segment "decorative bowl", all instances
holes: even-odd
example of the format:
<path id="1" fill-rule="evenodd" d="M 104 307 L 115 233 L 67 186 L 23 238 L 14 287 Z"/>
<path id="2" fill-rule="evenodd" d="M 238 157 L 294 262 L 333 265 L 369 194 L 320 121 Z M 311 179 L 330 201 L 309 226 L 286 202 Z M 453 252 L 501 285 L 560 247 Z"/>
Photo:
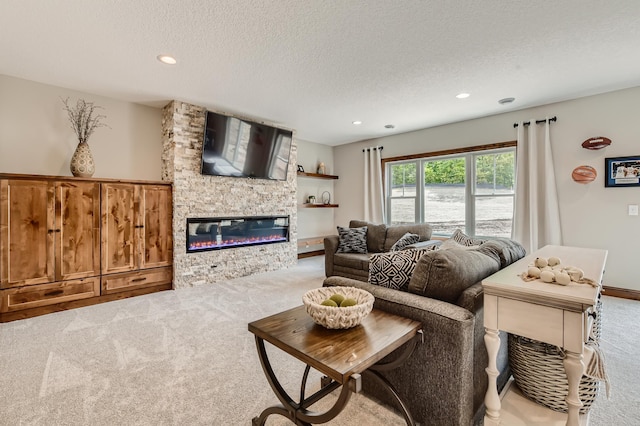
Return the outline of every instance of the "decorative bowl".
<path id="1" fill-rule="evenodd" d="M 302 299 L 307 312 L 311 317 L 315 323 L 329 329 L 346 329 L 354 327 L 360 324 L 365 317 L 370 313 L 373 307 L 374 299 L 373 295 L 367 291 L 352 287 L 346 287 L 337 286 L 333 287 L 324 287 L 311 290 L 303 295 Z M 352 298 L 358 303 L 354 306 L 342 307 L 336 307 L 321 305 L 323 301 L 335 294 L 340 294 L 347 298 Z"/>

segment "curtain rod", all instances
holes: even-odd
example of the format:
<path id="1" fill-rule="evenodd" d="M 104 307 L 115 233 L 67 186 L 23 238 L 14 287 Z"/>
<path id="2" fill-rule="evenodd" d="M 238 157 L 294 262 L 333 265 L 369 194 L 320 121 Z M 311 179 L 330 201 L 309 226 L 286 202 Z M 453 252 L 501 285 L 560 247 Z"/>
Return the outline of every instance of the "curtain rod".
<path id="1" fill-rule="evenodd" d="M 556 116 L 552 116 L 554 117 L 548 119 L 549 122 L 555 122 L 557 121 L 557 117 Z M 536 120 L 535 122 L 536 124 L 540 124 L 545 122 L 548 120 L 544 119 L 542 120 Z M 523 125 L 526 126 L 532 124 L 529 122 L 524 122 Z M 514 128 L 518 127 L 519 124 L 518 123 L 514 123 L 513 126 Z"/>
<path id="2" fill-rule="evenodd" d="M 378 147 L 368 148 L 362 150 L 362 152 L 374 150 L 374 151 L 378 149 L 381 150 L 383 150 L 383 146 Z"/>

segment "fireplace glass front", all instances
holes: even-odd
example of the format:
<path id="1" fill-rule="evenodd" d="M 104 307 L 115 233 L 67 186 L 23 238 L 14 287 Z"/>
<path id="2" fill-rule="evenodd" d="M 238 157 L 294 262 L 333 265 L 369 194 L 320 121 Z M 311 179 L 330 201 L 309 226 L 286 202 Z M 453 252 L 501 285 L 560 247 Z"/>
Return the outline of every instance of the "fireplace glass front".
<path id="1" fill-rule="evenodd" d="M 255 216 L 253 217 L 219 218 L 187 218 L 187 253 L 215 250 L 239 247 L 277 243 L 289 241 L 289 216 Z"/>

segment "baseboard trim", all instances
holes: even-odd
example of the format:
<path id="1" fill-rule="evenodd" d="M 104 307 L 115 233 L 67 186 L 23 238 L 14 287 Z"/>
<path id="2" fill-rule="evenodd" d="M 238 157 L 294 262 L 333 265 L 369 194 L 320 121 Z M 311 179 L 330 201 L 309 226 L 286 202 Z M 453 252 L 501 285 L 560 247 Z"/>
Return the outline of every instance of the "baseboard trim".
<path id="1" fill-rule="evenodd" d="M 306 258 L 315 256 L 324 255 L 326 251 L 322 250 L 315 250 L 317 251 L 313 251 L 301 253 L 298 254 L 298 259 Z"/>
<path id="2" fill-rule="evenodd" d="M 603 286 L 603 295 L 627 299 L 634 300 L 640 300 L 640 291 L 636 290 L 619 288 L 606 286 Z"/>

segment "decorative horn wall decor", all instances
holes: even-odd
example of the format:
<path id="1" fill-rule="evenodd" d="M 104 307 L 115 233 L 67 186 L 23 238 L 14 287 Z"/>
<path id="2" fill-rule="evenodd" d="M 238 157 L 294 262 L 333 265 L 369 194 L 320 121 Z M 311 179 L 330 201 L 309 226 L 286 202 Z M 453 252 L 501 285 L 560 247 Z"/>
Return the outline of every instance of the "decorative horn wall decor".
<path id="1" fill-rule="evenodd" d="M 582 165 L 575 168 L 572 173 L 572 179 L 576 182 L 582 184 L 587 184 L 592 182 L 596 179 L 597 175 L 596 169 L 591 166 L 586 165 Z"/>
<path id="2" fill-rule="evenodd" d="M 601 137 L 593 137 L 586 140 L 582 143 L 582 147 L 586 149 L 593 150 L 598 150 L 609 146 L 612 142 L 610 138 L 599 136 Z"/>

